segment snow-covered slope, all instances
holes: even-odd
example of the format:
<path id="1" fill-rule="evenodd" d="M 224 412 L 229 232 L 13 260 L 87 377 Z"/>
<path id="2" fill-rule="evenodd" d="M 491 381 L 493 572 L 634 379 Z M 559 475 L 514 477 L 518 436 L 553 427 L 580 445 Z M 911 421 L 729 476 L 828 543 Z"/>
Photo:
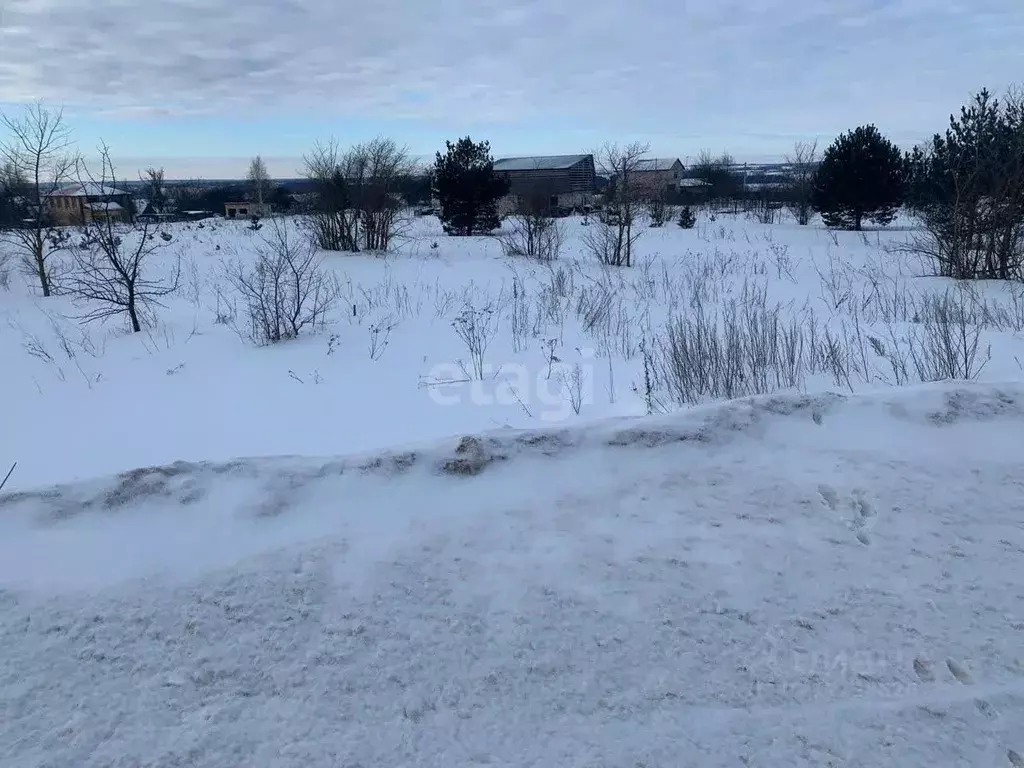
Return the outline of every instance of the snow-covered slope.
<path id="1" fill-rule="evenodd" d="M 28 278 L 12 272 L 10 291 L 0 290 L 0 402 L 8 404 L 0 423 L 0 473 L 19 462 L 6 490 L 25 490 L 178 461 L 228 461 L 238 456 L 337 455 L 385 450 L 399 443 L 429 441 L 498 427 L 531 428 L 624 416 L 759 393 L 839 391 L 849 393 L 950 378 L 997 382 L 1024 378 L 1024 286 L 990 281 L 955 283 L 930 276 L 934 265 L 920 264 L 901 251 L 914 233 L 899 226 L 872 233 L 838 232 L 786 222 L 767 226 L 736 216 L 701 217 L 695 229 L 643 227 L 633 269 L 604 268 L 584 246 L 591 228 L 578 217 L 562 220 L 566 236 L 564 257 L 551 263 L 503 256 L 496 237 L 445 237 L 436 217 L 416 218 L 400 249 L 388 255 L 323 253 L 324 272 L 339 281 L 339 300 L 325 327 L 286 344 L 258 348 L 247 339 L 245 302 L 225 275 L 225 263 L 252 264 L 268 229 L 253 234 L 244 222 L 215 221 L 167 225 L 169 241 L 149 265 L 155 278 L 173 273 L 180 255 L 183 272 L 180 294 L 167 297 L 143 333 L 126 334 L 120 321 L 102 325 L 80 321 L 94 306 L 65 295 L 41 299 Z M 476 364 L 456 328 L 469 317 L 480 342 L 481 376 L 465 372 Z M 290 217 L 279 222 L 300 238 L 303 221 Z M 664 346 L 673 330 L 680 341 L 670 356 Z"/>
<path id="2" fill-rule="evenodd" d="M 179 464 L 128 473 L 108 480 L 5 495 L 0 509 L 0 766 L 630 766 L 1011 766 L 1024 748 L 1024 386 L 924 386 L 854 397 L 790 395 L 702 407 L 673 416 L 619 420 L 546 431 L 497 431 L 461 442 L 337 460 L 256 459 L 217 464 Z"/>

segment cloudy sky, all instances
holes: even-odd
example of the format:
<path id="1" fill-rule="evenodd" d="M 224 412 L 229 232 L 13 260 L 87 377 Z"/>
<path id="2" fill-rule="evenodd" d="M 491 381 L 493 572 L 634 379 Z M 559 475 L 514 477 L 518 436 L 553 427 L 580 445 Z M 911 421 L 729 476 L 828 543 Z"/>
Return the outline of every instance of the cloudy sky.
<path id="1" fill-rule="evenodd" d="M 495 156 L 586 151 L 608 140 L 650 142 L 654 154 L 687 157 L 706 147 L 752 160 L 785 154 L 795 140 L 818 137 L 827 142 L 839 132 L 871 121 L 900 144 L 910 144 L 943 127 L 950 113 L 983 85 L 1000 92 L 1015 79 L 1024 82 L 1024 3 L 1020 0 L 427 0 L 149 0 L 0 0 L 0 110 L 9 111 L 35 98 L 63 108 L 84 150 L 105 139 L 122 167 L 165 164 L 169 176 L 237 177 L 253 153 L 266 156 L 275 175 L 294 175 L 303 153 L 319 138 L 351 143 L 386 133 L 419 154 L 431 154 L 447 139 L 467 134 L 490 140 Z"/>

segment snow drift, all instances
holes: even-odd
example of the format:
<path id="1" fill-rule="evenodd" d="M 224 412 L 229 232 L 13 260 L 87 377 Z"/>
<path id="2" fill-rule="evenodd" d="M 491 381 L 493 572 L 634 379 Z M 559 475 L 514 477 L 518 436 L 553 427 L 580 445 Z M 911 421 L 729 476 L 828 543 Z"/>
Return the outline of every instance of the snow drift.
<path id="1" fill-rule="evenodd" d="M 502 431 L 382 454 L 323 460 L 290 457 L 148 467 L 94 482 L 4 494 L 0 509 L 0 765 L 383 766 L 975 765 L 1012 766 L 1024 749 L 1024 430 L 1024 385 L 957 385 L 855 396 L 783 396 L 713 405 L 672 416 L 622 420 L 548 431 Z"/>

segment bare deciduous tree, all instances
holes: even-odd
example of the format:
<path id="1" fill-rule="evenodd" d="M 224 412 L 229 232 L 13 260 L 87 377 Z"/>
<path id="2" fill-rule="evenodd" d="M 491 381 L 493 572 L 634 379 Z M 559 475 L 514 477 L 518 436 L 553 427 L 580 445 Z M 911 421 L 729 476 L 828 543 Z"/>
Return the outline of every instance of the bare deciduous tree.
<path id="1" fill-rule="evenodd" d="M 69 284 L 69 292 L 76 298 L 94 305 L 81 317 L 86 321 L 102 320 L 124 315 L 132 332 L 140 332 L 147 320 L 152 320 L 154 308 L 163 305 L 160 300 L 178 290 L 181 272 L 180 256 L 176 261 L 169 276 L 154 277 L 153 257 L 168 245 L 167 238 L 156 239 L 149 223 L 130 223 L 117 220 L 110 198 L 117 194 L 116 178 L 108 147 L 104 144 L 100 149 L 101 172 L 99 180 L 91 175 L 80 182 L 98 186 L 108 198 L 104 203 L 94 204 L 92 216 L 85 224 L 82 239 L 69 245 L 74 263 L 74 271 Z"/>
<path id="2" fill-rule="evenodd" d="M 663 188 L 649 191 L 646 202 L 646 210 L 648 217 L 650 226 L 655 228 L 663 226 L 672 216 L 672 212 L 668 205 L 666 192 Z"/>
<path id="3" fill-rule="evenodd" d="M 378 137 L 369 142 L 355 147 L 349 153 L 351 161 L 348 165 L 354 169 L 358 168 L 363 173 L 358 181 L 359 189 L 355 202 L 360 213 L 362 246 L 364 250 L 377 251 L 388 251 L 395 238 L 400 235 L 407 220 L 402 217 L 405 206 L 399 192 L 402 181 L 413 173 L 413 164 L 405 147 L 400 147 L 390 138 Z"/>
<path id="4" fill-rule="evenodd" d="M 313 185 L 312 206 L 307 219 L 311 238 L 318 248 L 330 251 L 358 251 L 358 212 L 354 207 L 347 174 L 348 169 L 343 169 L 342 164 L 343 157 L 336 141 L 332 139 L 326 144 L 317 143 L 309 154 L 304 157 L 304 175 Z"/>
<path id="5" fill-rule="evenodd" d="M 400 234 L 408 219 L 403 216 L 405 206 L 400 194 L 401 184 L 414 170 L 407 150 L 388 138 L 378 137 L 369 142 L 357 145 L 342 154 L 333 139 L 326 145 L 318 144 L 305 159 L 305 175 L 314 182 L 315 200 L 310 222 L 313 238 L 321 249 L 342 251 L 387 251 Z"/>
<path id="6" fill-rule="evenodd" d="M 641 194 L 634 177 L 638 163 L 650 149 L 648 145 L 635 142 L 623 147 L 613 144 L 607 144 L 595 153 L 595 160 L 602 173 L 611 177 L 613 186 L 608 204 L 595 225 L 591 226 L 583 237 L 584 247 L 602 263 L 612 266 L 632 266 L 633 247 L 640 233 L 633 228 L 640 206 Z"/>
<path id="7" fill-rule="evenodd" d="M 789 167 L 789 209 L 796 219 L 799 225 L 808 225 L 813 215 L 812 197 L 814 174 L 818 164 L 818 149 L 816 140 L 812 142 L 797 142 L 794 146 L 792 153 L 785 157 L 785 161 Z"/>
<path id="8" fill-rule="evenodd" d="M 747 211 L 747 215 L 762 224 L 768 225 L 775 224 L 783 207 L 783 202 L 774 199 L 771 190 L 764 188 L 753 194 L 745 197 L 744 206 Z"/>
<path id="9" fill-rule="evenodd" d="M 270 175 L 262 156 L 258 155 L 251 160 L 247 173 L 247 182 L 250 188 L 250 195 L 254 199 L 250 202 L 257 202 L 262 212 L 265 201 L 272 194 Z"/>
<path id="10" fill-rule="evenodd" d="M 165 184 L 165 174 L 163 168 L 158 168 L 149 167 L 139 179 L 144 183 L 147 197 L 155 213 L 163 213 L 167 198 Z"/>
<path id="11" fill-rule="evenodd" d="M 540 192 L 532 195 L 518 197 L 513 213 L 506 218 L 502 232 L 497 236 L 504 252 L 508 256 L 523 256 L 551 262 L 560 256 L 565 240 L 565 231 L 560 221 L 550 215 L 550 195 Z"/>
<path id="12" fill-rule="evenodd" d="M 727 152 L 717 155 L 708 150 L 702 150 L 698 155 L 692 167 L 692 175 L 705 183 L 709 197 L 712 202 L 735 198 L 740 190 L 741 185 L 740 180 L 734 170 L 735 162 L 734 158 Z"/>
<path id="13" fill-rule="evenodd" d="M 28 197 L 16 224 L 6 232 L 6 238 L 19 254 L 26 273 L 38 280 L 43 297 L 50 297 L 56 289 L 55 261 L 51 258 L 60 248 L 60 240 L 53 238 L 45 203 L 46 197 L 71 179 L 80 159 L 73 151 L 70 128 L 65 124 L 62 111 L 51 111 L 38 102 L 28 108 L 20 118 L 0 115 L 0 124 L 10 134 L 8 140 L 0 146 L 0 154 L 16 175 L 23 180 L 25 193 Z"/>
<path id="14" fill-rule="evenodd" d="M 304 328 L 317 328 L 325 323 L 339 296 L 338 286 L 323 269 L 315 244 L 307 239 L 295 238 L 288 232 L 288 221 L 274 218 L 269 235 L 258 249 L 255 264 L 250 266 L 236 262 L 226 265 L 226 278 L 241 296 L 249 326 L 246 336 L 256 344 L 270 344 L 297 337 Z"/>

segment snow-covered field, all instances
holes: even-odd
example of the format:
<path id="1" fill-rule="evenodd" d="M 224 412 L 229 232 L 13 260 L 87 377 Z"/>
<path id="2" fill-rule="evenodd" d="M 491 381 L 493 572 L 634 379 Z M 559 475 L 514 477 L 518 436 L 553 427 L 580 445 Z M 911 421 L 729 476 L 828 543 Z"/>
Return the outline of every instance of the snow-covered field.
<path id="1" fill-rule="evenodd" d="M 785 224 L 766 226 L 724 216 L 691 229 L 645 230 L 633 269 L 605 270 L 582 253 L 582 222 L 571 219 L 567 253 L 552 265 L 505 258 L 493 240 L 445 238 L 434 219 L 421 219 L 401 251 L 387 256 L 328 254 L 344 295 L 328 328 L 284 344 L 258 348 L 240 337 L 240 309 L 223 277 L 222 261 L 251 258 L 259 238 L 239 223 L 174 225 L 161 269 L 180 255 L 186 267 L 182 288 L 144 335 L 75 321 L 82 309 L 63 296 L 42 301 L 17 274 L 0 297 L 0 394 L 8 404 L 0 433 L 0 468 L 19 463 L 0 499 L 0 766 L 453 766 L 781 766 L 1024 766 L 1024 294 L 1008 285 L 946 285 L 893 248 L 908 232 L 837 233 Z M 482 380 L 457 330 L 460 316 L 487 340 Z M 957 365 L 973 382 L 920 383 Z"/>
<path id="2" fill-rule="evenodd" d="M 857 234 L 780 224 L 769 227 L 723 215 L 686 232 L 673 225 L 643 231 L 633 269 L 603 269 L 582 251 L 580 219 L 570 219 L 566 255 L 553 265 L 504 258 L 495 240 L 446 238 L 435 218 L 416 219 L 416 228 L 398 253 L 386 256 L 331 254 L 326 260 L 343 285 L 332 324 L 323 332 L 272 348 L 258 348 L 240 338 L 243 310 L 224 277 L 224 262 L 250 259 L 267 229 L 253 235 L 245 221 L 167 226 L 173 238 L 161 254 L 165 267 L 180 255 L 183 265 L 182 289 L 144 334 L 129 335 L 118 325 L 88 326 L 74 320 L 84 310 L 61 297 L 41 301 L 15 273 L 10 291 L 0 292 L 0 398 L 18 406 L 5 413 L 0 462 L 20 462 L 9 489 L 32 487 L 179 460 L 227 460 L 235 457 L 290 454 L 327 456 L 500 427 L 527 427 L 675 409 L 683 399 L 669 387 L 645 397 L 644 352 L 652 369 L 669 316 L 683 318 L 696 361 L 712 359 L 702 328 L 717 324 L 719 345 L 731 348 L 731 374 L 699 370 L 684 392 L 702 401 L 773 390 L 858 392 L 921 380 L 909 351 L 924 356 L 931 340 L 947 329 L 955 341 L 962 327 L 941 320 L 962 307 L 968 316 L 966 330 L 981 330 L 977 351 L 968 367 L 984 381 L 1024 378 L 1024 286 L 979 285 L 960 290 L 934 278 L 920 277 L 923 266 L 889 250 L 909 234 L 901 230 Z M 444 383 L 473 377 L 471 356 L 452 323 L 461 316 L 475 323 L 486 342 L 483 380 Z"/>

